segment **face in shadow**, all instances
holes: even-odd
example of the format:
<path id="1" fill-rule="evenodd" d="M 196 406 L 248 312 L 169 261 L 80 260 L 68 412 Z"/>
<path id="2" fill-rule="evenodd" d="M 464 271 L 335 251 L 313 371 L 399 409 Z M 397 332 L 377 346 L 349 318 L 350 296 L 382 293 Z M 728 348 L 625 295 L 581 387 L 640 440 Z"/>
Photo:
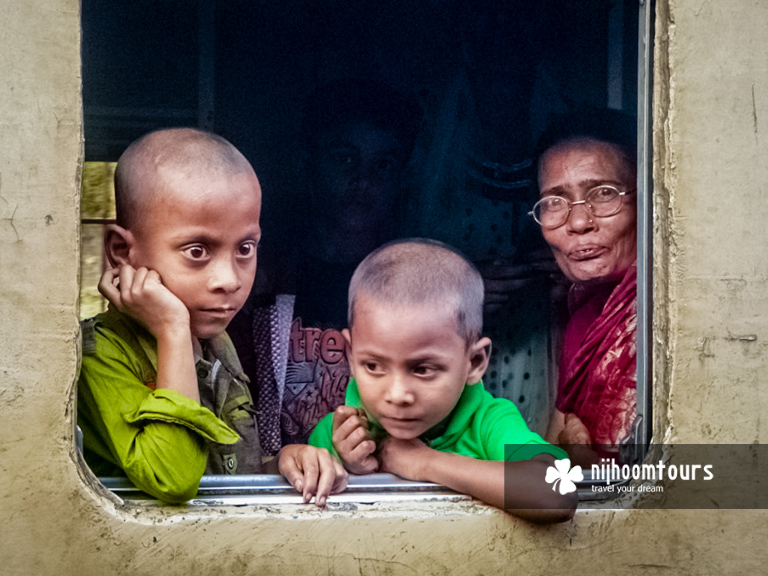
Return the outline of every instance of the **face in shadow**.
<path id="1" fill-rule="evenodd" d="M 342 250 L 349 256 L 367 253 L 394 235 L 398 227 L 396 215 L 402 198 L 403 175 L 406 163 L 405 152 L 396 137 L 391 133 L 368 123 L 360 123 L 342 127 L 319 138 L 312 154 L 310 170 L 314 185 L 313 200 L 313 213 L 317 221 L 321 244 L 325 243 L 336 244 L 334 251 Z"/>

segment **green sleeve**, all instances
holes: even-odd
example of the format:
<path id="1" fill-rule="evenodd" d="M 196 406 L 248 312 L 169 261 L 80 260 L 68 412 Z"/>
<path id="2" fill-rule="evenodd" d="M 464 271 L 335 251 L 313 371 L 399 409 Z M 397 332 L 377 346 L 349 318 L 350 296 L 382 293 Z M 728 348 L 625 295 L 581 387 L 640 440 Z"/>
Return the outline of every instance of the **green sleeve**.
<path id="1" fill-rule="evenodd" d="M 332 441 L 332 423 L 333 413 L 329 413 L 316 425 L 309 438 L 309 445 L 320 448 L 325 448 L 334 455 L 335 453 Z"/>
<path id="2" fill-rule="evenodd" d="M 206 466 L 208 440 L 231 445 L 240 438 L 209 410 L 195 401 L 171 390 L 150 390 L 140 375 L 146 371 L 135 354 L 117 338 L 97 333 L 95 354 L 83 357 L 78 386 L 78 421 L 81 425 L 87 460 L 111 464 L 123 470 L 130 480 L 141 490 L 164 501 L 175 503 L 186 501 L 196 494 Z"/>
<path id="3" fill-rule="evenodd" d="M 530 430 L 515 404 L 508 400 L 495 398 L 483 415 L 483 426 L 487 449 L 491 460 L 518 461 L 528 460 L 540 454 L 552 454 L 556 459 L 566 458 L 567 454 L 562 449 L 547 442 L 538 434 Z"/>

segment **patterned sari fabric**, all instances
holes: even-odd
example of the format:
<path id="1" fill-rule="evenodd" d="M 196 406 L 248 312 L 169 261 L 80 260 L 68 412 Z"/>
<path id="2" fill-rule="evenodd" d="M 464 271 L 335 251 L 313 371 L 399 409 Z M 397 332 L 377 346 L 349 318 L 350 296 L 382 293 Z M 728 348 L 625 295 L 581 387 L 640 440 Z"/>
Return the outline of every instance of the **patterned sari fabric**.
<path id="1" fill-rule="evenodd" d="M 636 415 L 636 381 L 637 269 L 633 264 L 618 285 L 608 286 L 590 292 L 574 287 L 570 296 L 569 307 L 572 313 L 565 336 L 558 389 L 557 407 L 562 413 L 575 413 L 588 429 L 592 443 L 609 452 L 617 452 L 619 443 L 629 432 Z"/>

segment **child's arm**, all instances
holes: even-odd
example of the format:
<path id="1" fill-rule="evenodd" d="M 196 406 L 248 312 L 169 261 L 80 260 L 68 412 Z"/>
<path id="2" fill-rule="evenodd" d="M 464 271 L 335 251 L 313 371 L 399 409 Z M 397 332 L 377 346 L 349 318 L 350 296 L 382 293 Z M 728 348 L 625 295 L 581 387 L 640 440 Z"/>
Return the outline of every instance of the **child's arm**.
<path id="1" fill-rule="evenodd" d="M 111 474 L 107 462 L 122 469 L 131 481 L 140 489 L 163 501 L 182 502 L 194 497 L 206 466 L 208 452 L 205 440 L 228 444 L 234 443 L 240 438 L 210 411 L 191 399 L 171 390 L 151 390 L 143 372 L 145 360 L 136 352 L 131 344 L 113 331 L 96 328 L 94 352 L 83 355 L 78 386 L 78 421 L 83 429 L 86 454 L 93 457 L 97 473 Z"/>
<path id="2" fill-rule="evenodd" d="M 343 491 L 346 487 L 348 480 L 348 474 L 337 460 L 326 450 L 307 445 L 289 444 L 282 448 L 277 458 L 279 471 L 303 496 L 304 502 L 310 502 L 314 495 L 316 505 L 321 507 L 325 505 L 328 496 Z"/>
<path id="3" fill-rule="evenodd" d="M 537 522 L 559 522 L 571 519 L 577 504 L 577 493 L 562 495 L 552 490 L 552 486 L 545 481 L 546 470 L 554 461 L 554 457 L 543 453 L 530 460 L 511 462 L 477 460 L 470 457 L 434 450 L 419 440 L 400 440 L 389 437 L 379 444 L 380 470 L 393 473 L 408 479 L 434 482 L 471 496 L 505 510 L 505 465 L 510 476 L 506 482 L 508 511 L 526 519 Z"/>
<path id="4" fill-rule="evenodd" d="M 159 319 L 187 318 L 186 330 L 164 332 L 158 328 L 158 318 L 146 318 L 153 308 L 171 293 L 165 289 L 157 291 L 158 278 L 154 275 L 124 267 L 107 271 L 102 277 L 100 289 L 115 306 L 129 314 L 137 309 L 142 312 L 133 315 L 150 329 L 170 336 L 158 338 L 158 368 L 154 392 L 147 385 L 141 363 L 128 341 L 108 330 L 97 337 L 95 352 L 83 357 L 78 388 L 78 420 L 88 424 L 83 428 L 92 431 L 84 438 L 86 449 L 121 468 L 136 486 L 155 497 L 168 502 L 182 502 L 195 496 L 207 462 L 206 440 L 227 444 L 234 444 L 240 438 L 210 411 L 199 404 L 188 313 L 182 303 L 176 299 L 183 309 L 183 315 L 171 298 L 169 307 L 160 306 Z M 179 378 L 174 377 L 174 369 L 182 372 Z M 159 346 L 160 339 L 166 341 L 168 345 Z M 119 277 L 120 288 L 114 284 Z"/>
<path id="5" fill-rule="evenodd" d="M 164 389 L 173 390 L 199 402 L 199 397 L 189 313 L 183 303 L 163 285 L 157 272 L 143 268 L 135 269 L 128 264 L 105 271 L 100 281 L 98 290 L 121 312 L 139 321 L 156 338 L 158 359 L 156 389 Z"/>

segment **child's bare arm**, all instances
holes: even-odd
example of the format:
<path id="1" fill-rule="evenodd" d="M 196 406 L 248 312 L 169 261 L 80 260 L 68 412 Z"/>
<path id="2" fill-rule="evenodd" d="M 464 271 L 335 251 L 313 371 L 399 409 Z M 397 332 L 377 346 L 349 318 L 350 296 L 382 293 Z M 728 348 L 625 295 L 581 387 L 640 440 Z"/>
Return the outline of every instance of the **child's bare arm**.
<path id="1" fill-rule="evenodd" d="M 173 390 L 199 402 L 199 397 L 189 313 L 183 303 L 163 285 L 157 272 L 143 268 L 135 269 L 128 264 L 105 271 L 99 283 L 99 291 L 120 311 L 138 321 L 150 331 L 157 340 L 158 364 L 156 388 Z"/>
<path id="2" fill-rule="evenodd" d="M 368 426 L 368 420 L 364 410 L 355 408 L 351 406 L 341 406 L 334 411 L 332 429 L 332 439 L 334 448 L 346 469 L 353 474 L 368 474 L 376 472 L 379 466 L 378 460 L 373 454 L 376 449 L 376 444 L 371 438 Z"/>
<path id="3" fill-rule="evenodd" d="M 290 444 L 283 447 L 278 457 L 278 468 L 280 473 L 303 495 L 304 501 L 308 502 L 314 497 L 316 506 L 324 506 L 329 495 L 343 491 L 346 487 L 348 480 L 348 474 L 337 460 L 326 450 L 307 445 Z"/>
<path id="4" fill-rule="evenodd" d="M 554 462 L 554 457 L 545 454 L 526 461 L 506 463 L 499 461 L 486 461 L 431 449 L 418 439 L 404 440 L 389 438 L 380 444 L 379 451 L 381 470 L 397 474 L 408 479 L 434 482 L 471 496 L 505 510 L 505 464 L 511 477 L 506 481 L 508 511 L 526 519 L 537 522 L 555 522 L 567 520 L 572 517 L 577 504 L 577 493 L 562 495 L 552 489 L 545 479 L 547 467 Z"/>

